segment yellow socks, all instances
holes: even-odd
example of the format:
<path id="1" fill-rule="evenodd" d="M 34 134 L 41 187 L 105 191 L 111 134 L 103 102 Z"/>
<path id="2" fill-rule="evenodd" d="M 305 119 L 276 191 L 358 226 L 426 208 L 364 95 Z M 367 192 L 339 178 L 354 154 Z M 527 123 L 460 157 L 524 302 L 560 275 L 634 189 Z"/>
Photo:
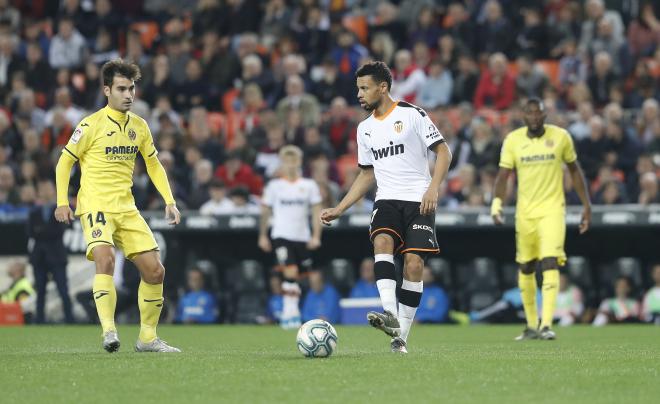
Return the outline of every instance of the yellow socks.
<path id="1" fill-rule="evenodd" d="M 139 336 L 140 341 L 147 343 L 152 342 L 156 337 L 156 329 L 162 309 L 164 299 L 163 296 L 163 284 L 149 284 L 141 280 L 138 291 L 138 303 L 141 320 L 141 326 Z"/>
<path id="2" fill-rule="evenodd" d="M 554 311 L 556 306 L 556 302 L 558 294 L 559 282 L 559 270 L 555 269 L 551 269 L 543 271 L 542 298 L 543 299 L 542 310 L 542 318 L 541 327 L 552 327 L 553 317 Z"/>
<path id="3" fill-rule="evenodd" d="M 93 283 L 93 294 L 100 322 L 104 333 L 111 331 L 116 331 L 114 317 L 117 297 L 112 275 L 96 274 Z"/>
<path id="4" fill-rule="evenodd" d="M 535 273 L 529 274 L 525 274 L 521 271 L 519 271 L 518 284 L 520 291 L 528 328 L 533 329 L 537 329 L 538 325 L 538 315 L 536 298 L 537 292 L 537 287 Z"/>

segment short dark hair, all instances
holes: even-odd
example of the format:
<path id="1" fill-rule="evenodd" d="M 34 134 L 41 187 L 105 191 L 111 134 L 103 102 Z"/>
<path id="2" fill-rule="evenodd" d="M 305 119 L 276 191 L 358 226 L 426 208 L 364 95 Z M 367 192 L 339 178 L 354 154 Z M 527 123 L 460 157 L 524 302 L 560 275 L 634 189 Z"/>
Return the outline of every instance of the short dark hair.
<path id="1" fill-rule="evenodd" d="M 524 106 L 525 110 L 528 106 L 533 105 L 537 105 L 541 111 L 545 111 L 545 106 L 544 101 L 537 97 L 531 97 L 525 102 Z"/>
<path id="2" fill-rule="evenodd" d="M 107 62 L 103 65 L 101 71 L 103 79 L 103 85 L 111 87 L 115 76 L 118 75 L 137 82 L 141 77 L 141 72 L 139 66 L 134 63 L 125 61 L 122 59 L 115 59 Z"/>
<path id="3" fill-rule="evenodd" d="M 356 73 L 356 77 L 371 76 L 376 83 L 386 82 L 388 87 L 388 91 L 391 90 L 392 80 L 392 74 L 388 66 L 384 62 L 380 61 L 373 61 L 365 64 L 358 69 Z"/>

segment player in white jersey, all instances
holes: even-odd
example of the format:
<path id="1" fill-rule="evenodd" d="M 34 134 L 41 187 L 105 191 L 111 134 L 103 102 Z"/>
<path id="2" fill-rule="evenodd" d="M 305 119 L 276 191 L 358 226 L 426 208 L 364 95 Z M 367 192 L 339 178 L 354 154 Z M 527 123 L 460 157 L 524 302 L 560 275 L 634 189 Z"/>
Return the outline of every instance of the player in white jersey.
<path id="1" fill-rule="evenodd" d="M 377 285 L 384 309 L 384 313 L 370 312 L 367 317 L 371 325 L 383 331 L 392 338 L 391 347 L 393 352 L 407 353 L 407 338 L 423 291 L 422 272 L 426 255 L 439 252 L 435 234 L 435 215 L 440 185 L 445 177 L 451 160 L 451 154 L 445 140 L 424 110 L 408 103 L 393 100 L 390 95 L 392 77 L 389 68 L 382 62 L 371 62 L 361 67 L 356 73 L 359 103 L 364 109 L 373 113 L 358 126 L 358 163 L 361 170 L 347 194 L 336 207 L 324 210 L 321 214 L 321 222 L 328 225 L 362 197 L 376 181 L 377 190 L 370 228 L 370 237 L 374 246 L 375 263 L 374 268 Z M 397 308 L 394 253 L 402 254 L 404 258 L 403 282 L 398 292 L 399 303 Z M 429 171 L 428 150 L 435 152 L 437 157 L 432 176 Z"/>
<path id="2" fill-rule="evenodd" d="M 320 215 L 322 198 L 317 184 L 311 179 L 302 178 L 301 171 L 303 154 L 299 147 L 289 145 L 282 148 L 279 152 L 281 177 L 271 180 L 264 191 L 258 245 L 265 252 L 274 251 L 278 269 L 282 276 L 283 307 L 280 325 L 286 329 L 298 329 L 301 324 L 299 305 L 301 290 L 297 280 L 299 276 L 306 273 L 312 266 L 311 251 L 320 247 L 321 225 L 316 219 L 312 223 L 312 229 L 310 233 L 310 212 L 315 218 Z M 271 217 L 272 217 L 271 242 L 267 233 Z"/>

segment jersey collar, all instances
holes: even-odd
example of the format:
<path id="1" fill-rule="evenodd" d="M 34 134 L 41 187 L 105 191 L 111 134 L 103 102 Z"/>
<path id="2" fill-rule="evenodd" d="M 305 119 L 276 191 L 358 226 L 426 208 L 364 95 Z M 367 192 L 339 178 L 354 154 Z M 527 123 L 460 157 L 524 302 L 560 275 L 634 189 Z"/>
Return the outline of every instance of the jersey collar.
<path id="1" fill-rule="evenodd" d="M 128 119 L 128 113 L 126 113 L 116 110 L 112 108 L 108 105 L 104 106 L 104 110 L 107 116 L 114 121 L 119 122 L 117 123 L 124 124 Z"/>

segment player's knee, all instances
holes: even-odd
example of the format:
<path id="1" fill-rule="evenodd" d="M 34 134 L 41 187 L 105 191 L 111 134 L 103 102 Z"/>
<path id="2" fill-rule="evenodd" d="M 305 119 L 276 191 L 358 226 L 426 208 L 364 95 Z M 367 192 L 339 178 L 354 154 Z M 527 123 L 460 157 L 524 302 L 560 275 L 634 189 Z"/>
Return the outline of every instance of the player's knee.
<path id="1" fill-rule="evenodd" d="M 527 274 L 527 275 L 535 273 L 537 262 L 538 261 L 534 260 L 520 265 L 520 270 L 523 274 Z"/>
<path id="2" fill-rule="evenodd" d="M 541 260 L 540 265 L 541 271 L 553 270 L 559 269 L 558 260 L 556 257 L 546 257 Z"/>
<path id="3" fill-rule="evenodd" d="M 417 280 L 422 278 L 423 269 L 424 265 L 424 261 L 422 257 L 416 254 L 412 253 L 407 253 L 404 257 L 404 266 L 407 277 L 409 279 Z"/>
<path id="4" fill-rule="evenodd" d="M 99 274 L 110 275 L 111 277 L 114 273 L 115 259 L 114 254 L 102 254 L 94 256 L 94 259 L 96 267 L 96 273 Z"/>
<path id="5" fill-rule="evenodd" d="M 394 247 L 394 241 L 390 235 L 381 233 L 375 236 L 373 243 L 374 245 L 374 249 L 375 253 L 384 253 L 389 254 L 393 253 Z"/>
<path id="6" fill-rule="evenodd" d="M 144 281 L 150 284 L 160 284 L 164 282 L 165 270 L 162 264 L 158 260 L 156 262 L 150 265 L 142 271 L 142 276 Z"/>

